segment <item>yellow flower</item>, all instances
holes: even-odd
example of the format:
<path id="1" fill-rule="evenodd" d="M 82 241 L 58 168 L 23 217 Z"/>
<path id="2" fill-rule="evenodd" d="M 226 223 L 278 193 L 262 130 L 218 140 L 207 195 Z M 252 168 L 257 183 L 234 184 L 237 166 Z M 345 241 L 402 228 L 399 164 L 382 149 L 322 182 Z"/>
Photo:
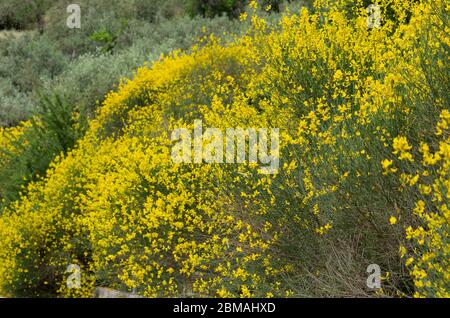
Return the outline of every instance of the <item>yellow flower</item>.
<path id="1" fill-rule="evenodd" d="M 406 254 L 406 252 L 407 252 L 405 247 L 402 245 L 400 245 L 399 250 L 399 254 L 402 259 Z"/>
<path id="2" fill-rule="evenodd" d="M 384 170 L 383 174 L 393 173 L 397 172 L 397 168 L 391 167 L 393 168 L 389 168 L 393 165 L 393 161 L 388 159 L 385 159 L 381 162 L 382 166 L 383 170 Z"/>
<path id="3" fill-rule="evenodd" d="M 393 163 L 393 161 L 391 160 L 386 159 L 382 161 L 382 165 L 383 169 L 388 169 Z"/>
<path id="4" fill-rule="evenodd" d="M 394 138 L 393 145 L 394 150 L 394 154 L 399 154 L 399 159 L 402 160 L 406 160 L 413 161 L 412 155 L 408 152 L 413 148 L 409 145 L 407 138 L 402 136 L 397 136 L 399 137 Z"/>
<path id="5" fill-rule="evenodd" d="M 343 72 L 340 70 L 336 70 L 336 71 L 333 78 L 335 82 L 336 81 L 340 81 L 343 77 Z"/>
<path id="6" fill-rule="evenodd" d="M 240 296 L 244 298 L 248 298 L 253 296 L 252 295 L 249 289 L 246 285 L 242 285 L 244 286 L 241 286 L 241 292 Z"/>
<path id="7" fill-rule="evenodd" d="M 397 222 L 397 218 L 395 216 L 391 216 L 389 220 L 389 221 L 391 225 L 395 225 Z"/>

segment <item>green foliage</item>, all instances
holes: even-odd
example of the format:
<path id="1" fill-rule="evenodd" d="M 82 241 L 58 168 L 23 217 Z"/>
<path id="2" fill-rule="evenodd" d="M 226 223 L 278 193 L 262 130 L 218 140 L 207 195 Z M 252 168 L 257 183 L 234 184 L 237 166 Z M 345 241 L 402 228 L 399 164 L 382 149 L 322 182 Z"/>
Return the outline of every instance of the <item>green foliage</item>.
<path id="1" fill-rule="evenodd" d="M 224 14 L 231 18 L 237 18 L 245 9 L 249 2 L 249 0 L 185 0 L 186 8 L 190 15 L 194 16 L 199 14 L 206 17 L 212 17 L 219 16 Z M 270 5 L 273 12 L 280 12 L 284 3 L 287 2 L 294 2 L 294 0 L 259 0 L 260 5 L 262 5 L 263 9 Z"/>
<path id="2" fill-rule="evenodd" d="M 151 23 L 157 22 L 161 19 L 170 19 L 185 15 L 186 9 L 183 0 L 156 0 L 152 1 L 142 0 L 134 0 L 136 8 L 137 14 L 136 19 Z"/>
<path id="3" fill-rule="evenodd" d="M 9 79 L 13 86 L 17 88 L 22 92 L 30 92 L 39 88 L 41 83 L 41 78 L 51 78 L 58 74 L 64 69 L 67 64 L 67 59 L 61 51 L 59 51 L 57 45 L 47 37 L 26 33 L 24 35 L 1 40 L 2 45 L 0 48 L 0 77 Z"/>
<path id="4" fill-rule="evenodd" d="M 68 65 L 68 59 L 48 37 L 39 35 L 32 33 L 25 33 L 17 36 L 11 36 L 0 40 L 0 126 L 7 126 L 15 125 L 20 121 L 28 118 L 36 103 L 36 93 L 42 86 L 42 80 L 53 78 L 63 70 Z"/>
<path id="5" fill-rule="evenodd" d="M 26 0 L 21 1 L 11 0 L 2 0 L 0 3 L 0 29 L 21 29 L 33 27 L 33 26 L 42 29 L 44 22 L 43 17 L 47 9 L 58 0 L 32 0 L 34 1 Z"/>
<path id="6" fill-rule="evenodd" d="M 98 31 L 93 33 L 90 37 L 92 40 L 101 44 L 101 51 L 104 52 L 111 52 L 115 46 L 115 43 L 117 39 L 117 36 L 113 35 L 112 35 L 107 31 Z"/>
<path id="7" fill-rule="evenodd" d="M 106 39 L 105 35 L 108 34 L 113 38 L 118 36 L 123 28 L 124 23 L 136 15 L 135 8 L 133 2 L 127 1 L 114 3 L 114 5 L 109 1 L 101 0 L 97 1 L 83 0 L 77 2 L 81 9 L 81 29 L 71 29 L 66 26 L 66 8 L 72 1 L 61 0 L 46 13 L 46 22 L 44 32 L 53 42 L 57 44 L 62 51 L 73 59 L 82 54 L 102 49 L 103 45 L 108 44 L 104 42 Z"/>
<path id="8" fill-rule="evenodd" d="M 163 0 L 150 1 L 142 0 L 132 0 L 116 2 L 113 4 L 108 0 L 81 0 L 76 3 L 80 5 L 81 13 L 81 29 L 70 29 L 65 26 L 67 15 L 61 14 L 72 1 L 68 0 L 61 0 L 46 13 L 46 24 L 44 29 L 44 33 L 57 43 L 63 52 L 74 58 L 86 53 L 91 53 L 99 50 L 103 52 L 110 51 L 117 46 L 124 48 L 132 45 L 136 39 L 132 36 L 134 32 L 134 28 L 142 24 L 156 24 L 163 19 L 173 18 L 184 15 L 185 10 L 182 0 L 171 0 L 167 1 Z M 151 35 L 151 32 L 145 35 Z"/>
<path id="9" fill-rule="evenodd" d="M 186 3 L 188 12 L 193 16 L 199 14 L 200 14 L 206 17 L 212 17 L 224 14 L 228 15 L 230 17 L 237 17 L 245 8 L 247 0 L 187 0 Z"/>
<path id="10" fill-rule="evenodd" d="M 37 134 L 41 137 L 45 134 L 49 134 L 55 138 L 55 150 L 59 150 L 66 153 L 75 143 L 80 135 L 80 127 L 79 123 L 80 119 L 80 114 L 74 113 L 70 104 L 60 96 L 56 95 L 51 97 L 47 96 L 41 96 L 40 108 L 37 117 L 40 122 L 35 122 L 33 126 L 37 128 L 40 133 Z"/>

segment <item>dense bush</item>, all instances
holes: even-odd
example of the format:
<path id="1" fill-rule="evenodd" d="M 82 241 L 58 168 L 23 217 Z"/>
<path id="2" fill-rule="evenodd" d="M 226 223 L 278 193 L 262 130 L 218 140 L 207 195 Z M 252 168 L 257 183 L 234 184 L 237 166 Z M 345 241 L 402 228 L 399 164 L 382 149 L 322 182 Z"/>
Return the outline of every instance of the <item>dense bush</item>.
<path id="1" fill-rule="evenodd" d="M 131 79 L 124 81 L 110 93 L 77 146 L 54 161 L 44 178 L 27 186 L 19 200 L 7 207 L 0 217 L 0 291 L 5 294 L 33 296 L 90 296 L 95 285 L 135 291 L 145 296 L 363 296 L 367 295 L 449 297 L 449 257 L 450 139 L 448 33 L 448 5 L 442 0 L 417 4 L 406 10 L 412 14 L 409 21 L 387 20 L 380 29 L 368 29 L 365 15 L 349 18 L 346 11 L 318 2 L 314 14 L 305 9 L 295 14 L 283 16 L 278 25 L 271 25 L 254 14 L 251 18 L 253 28 L 230 43 L 214 38 L 186 53 L 177 52 L 138 70 Z M 171 157 L 171 132 L 178 127 L 193 128 L 194 119 L 202 119 L 205 127 L 256 127 L 280 127 L 280 170 L 274 175 L 259 174 L 259 167 L 252 164 L 175 164 Z M 46 114 L 43 123 L 57 140 L 73 136 L 78 122 L 59 102 L 53 103 L 57 116 Z M 366 269 L 369 264 L 379 264 L 383 271 L 383 288 L 375 292 L 366 288 Z M 83 272 L 82 289 L 67 289 L 65 272 L 68 264 L 79 264 Z M 71 128 L 58 133 L 59 121 L 53 118 L 65 118 Z M 16 149 L 10 142 L 0 139 L 4 149 Z M 407 1 L 397 1 L 395 7 L 400 13 Z M 20 138 L 21 132 L 15 132 L 10 139 Z"/>
<path id="2" fill-rule="evenodd" d="M 10 126 L 16 124 L 22 120 L 28 119 L 35 109 L 37 92 L 42 88 L 42 81 L 51 79 L 60 73 L 68 65 L 68 58 L 58 49 L 56 44 L 48 39 L 46 36 L 40 36 L 33 33 L 26 33 L 16 36 L 6 37 L 0 40 L 0 126 Z"/>
<path id="3" fill-rule="evenodd" d="M 112 43 L 102 41 L 100 35 L 103 35 L 104 39 L 108 38 L 117 40 L 126 27 L 130 20 L 137 15 L 132 1 L 125 1 L 117 2 L 113 4 L 109 1 L 105 0 L 96 1 L 88 0 L 83 0 L 78 3 L 81 9 L 81 22 L 82 24 L 80 29 L 71 29 L 66 26 L 66 20 L 68 16 L 66 12 L 66 7 L 73 2 L 69 1 L 60 1 L 47 12 L 46 17 L 47 22 L 44 31 L 45 34 L 57 44 L 64 53 L 74 58 L 84 53 L 100 50 L 106 45 L 112 45 Z"/>
<path id="4" fill-rule="evenodd" d="M 200 14 L 206 17 L 212 17 L 219 16 L 224 14 L 231 18 L 237 18 L 245 9 L 249 2 L 248 0 L 185 0 L 186 8 L 190 14 L 194 16 Z M 283 1 L 284 0 L 263 0 L 259 2 L 265 10 L 269 5 L 272 11 L 278 12 L 280 11 Z M 301 2 L 307 2 L 306 0 Z M 292 0 L 288 1 L 291 2 Z"/>
<path id="5" fill-rule="evenodd" d="M 20 29 L 33 27 L 37 27 L 42 30 L 44 22 L 43 17 L 47 9 L 59 0 L 25 0 L 21 1 L 11 0 L 2 0 L 0 3 L 0 30 L 5 29 Z"/>
<path id="6" fill-rule="evenodd" d="M 239 0 L 186 0 L 188 11 L 193 15 L 200 13 L 204 16 L 213 17 L 219 15 L 225 14 L 231 17 L 237 17 L 244 9 L 247 1 Z"/>
<path id="7" fill-rule="evenodd" d="M 111 51 L 117 47 L 124 48 L 132 45 L 137 38 L 133 36 L 135 30 L 143 25 L 147 27 L 148 33 L 143 36 L 152 36 L 152 27 L 156 27 L 161 20 L 165 20 L 183 16 L 186 11 L 182 0 L 159 0 L 155 1 L 137 0 L 120 1 L 113 4 L 107 0 L 85 0 L 77 1 L 81 9 L 81 17 L 82 27 L 79 29 L 70 29 L 65 26 L 66 22 L 67 14 L 64 15 L 66 6 L 72 2 L 68 0 L 61 0 L 47 12 L 46 17 L 47 22 L 44 31 L 51 39 L 57 43 L 64 52 L 74 57 L 78 56 L 84 53 L 98 51 L 96 50 Z"/>
<path id="8" fill-rule="evenodd" d="M 57 45 L 45 36 L 39 36 L 27 33 L 22 36 L 0 40 L 2 45 L 0 49 L 0 77 L 7 79 L 17 88 L 22 92 L 30 92 L 39 88 L 41 83 L 41 78 L 52 78 L 63 70 L 67 63 L 67 58 L 58 50 Z"/>

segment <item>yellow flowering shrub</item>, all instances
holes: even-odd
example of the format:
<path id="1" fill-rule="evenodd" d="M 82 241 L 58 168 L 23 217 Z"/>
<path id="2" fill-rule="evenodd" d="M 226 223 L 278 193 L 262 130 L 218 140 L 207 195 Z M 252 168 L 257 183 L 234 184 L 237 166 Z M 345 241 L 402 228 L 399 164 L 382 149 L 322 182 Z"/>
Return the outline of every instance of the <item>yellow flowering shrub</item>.
<path id="1" fill-rule="evenodd" d="M 227 44 L 215 37 L 192 48 L 189 54 L 176 52 L 136 71 L 134 78 L 123 80 L 117 90 L 109 93 L 87 133 L 73 149 L 53 162 L 44 179 L 30 184 L 19 200 L 4 210 L 0 216 L 0 293 L 14 295 L 89 297 L 95 285 L 137 292 L 144 296 L 191 296 L 246 297 L 317 295 L 374 295 L 365 285 L 366 266 L 375 262 L 383 268 L 383 289 L 375 295 L 448 297 L 449 93 L 441 87 L 448 82 L 448 16 L 449 7 L 442 1 L 399 1 L 387 2 L 396 19 L 385 18 L 380 28 L 368 28 L 366 11 L 350 16 L 346 10 L 349 1 L 317 1 L 314 12 L 285 13 L 279 23 L 272 24 L 256 15 L 257 3 L 252 1 L 251 30 Z M 192 128 L 195 119 L 201 119 L 205 127 L 280 128 L 280 169 L 272 175 L 259 174 L 259 166 L 252 164 L 175 164 L 171 157 L 171 132 L 178 127 Z M 81 289 L 68 289 L 66 268 L 70 263 L 81 267 Z M 426 132 L 437 122 L 437 130 L 432 134 Z M 418 192 L 425 197 L 417 202 Z"/>
<path id="2" fill-rule="evenodd" d="M 450 297 L 449 289 L 450 273 L 450 240 L 449 235 L 450 231 L 449 224 L 450 212 L 449 208 L 450 188 L 450 130 L 448 124 L 450 120 L 450 112 L 446 109 L 441 112 L 435 135 L 439 138 L 434 142 L 435 152 L 430 151 L 430 145 L 424 142 L 420 144 L 417 172 L 416 176 L 404 175 L 406 191 L 412 191 L 417 199 L 411 212 L 418 220 L 412 225 L 405 226 L 406 239 L 414 243 L 406 242 L 411 247 L 409 253 L 403 245 L 400 246 L 400 256 L 405 259 L 416 289 L 414 297 Z M 394 149 L 396 144 L 394 140 Z"/>

